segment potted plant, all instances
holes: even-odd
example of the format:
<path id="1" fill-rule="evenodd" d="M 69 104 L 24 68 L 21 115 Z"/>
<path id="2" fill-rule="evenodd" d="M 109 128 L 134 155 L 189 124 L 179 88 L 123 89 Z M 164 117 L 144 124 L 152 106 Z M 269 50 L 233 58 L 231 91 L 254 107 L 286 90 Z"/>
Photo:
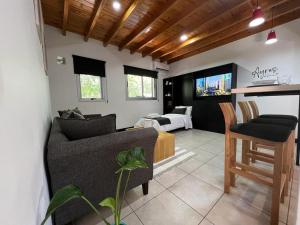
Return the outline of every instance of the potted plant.
<path id="1" fill-rule="evenodd" d="M 125 151 L 119 153 L 116 158 L 117 162 L 120 167 L 116 172 L 118 176 L 117 186 L 116 189 L 116 193 L 114 197 L 108 197 L 100 202 L 99 205 L 103 207 L 107 207 L 111 209 L 112 213 L 114 216 L 114 225 L 125 225 L 125 223 L 121 222 L 121 214 L 122 206 L 130 177 L 132 171 L 141 168 L 146 168 L 148 167 L 145 161 L 144 153 L 143 149 L 139 147 L 135 147 L 135 148 Z M 102 217 L 98 209 L 85 197 L 80 188 L 74 185 L 67 185 L 56 192 L 51 200 L 49 205 L 44 219 L 40 225 L 44 225 L 48 218 L 54 213 L 56 209 L 68 202 L 74 199 L 78 198 L 82 200 L 89 205 L 90 208 L 98 215 L 102 218 L 106 225 L 111 225 L 106 219 Z M 123 176 L 127 171 L 127 175 L 123 192 L 121 190 Z"/>

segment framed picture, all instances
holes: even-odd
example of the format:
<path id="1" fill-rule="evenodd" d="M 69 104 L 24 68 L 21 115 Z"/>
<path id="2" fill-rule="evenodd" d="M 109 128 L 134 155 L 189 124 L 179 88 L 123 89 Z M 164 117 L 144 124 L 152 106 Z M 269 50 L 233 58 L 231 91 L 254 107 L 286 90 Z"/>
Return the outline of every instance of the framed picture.
<path id="1" fill-rule="evenodd" d="M 47 58 L 45 42 L 44 29 L 44 24 L 42 10 L 41 1 L 39 0 L 33 0 L 35 17 L 35 20 L 37 32 L 40 42 L 42 50 L 43 55 L 43 59 L 44 69 L 47 76 Z"/>

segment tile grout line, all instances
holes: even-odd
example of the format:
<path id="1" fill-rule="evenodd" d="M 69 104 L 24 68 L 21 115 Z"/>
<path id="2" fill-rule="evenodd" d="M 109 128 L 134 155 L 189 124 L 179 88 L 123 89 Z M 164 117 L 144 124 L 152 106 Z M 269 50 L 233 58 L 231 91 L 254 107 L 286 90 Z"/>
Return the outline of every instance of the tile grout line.
<path id="1" fill-rule="evenodd" d="M 168 189 L 166 188 L 157 181 L 155 182 L 157 182 L 164 188 L 163 191 L 154 196 L 140 206 L 135 209 L 135 211 L 130 205 L 130 207 L 134 212 L 138 210 L 144 206 L 157 197 L 161 194 L 166 190 Z"/>
<path id="2" fill-rule="evenodd" d="M 132 211 L 133 212 L 128 215 L 128 216 L 133 213 L 134 214 L 135 214 L 138 219 L 141 223 L 143 225 L 144 225 L 144 224 L 137 214 L 136 213 L 135 211 L 127 201 L 128 200 L 125 200 L 129 207 L 130 207 Z M 153 199 L 152 197 L 151 201 Z M 149 201 L 150 201 L 150 200 L 149 199 Z"/>
<path id="3" fill-rule="evenodd" d="M 175 197 L 187 205 L 195 211 L 195 212 L 203 217 L 203 219 L 207 216 L 210 211 L 215 205 L 220 200 L 224 193 L 221 194 L 221 195 L 216 201 L 213 205 L 209 211 L 208 209 L 208 212 L 204 215 L 203 215 L 194 208 L 188 203 L 173 192 L 169 189 L 167 190 L 175 196 Z M 202 221 L 201 219 L 201 221 L 200 224 Z"/>
<path id="4" fill-rule="evenodd" d="M 133 212 L 141 223 L 143 225 L 144 225 L 144 224 L 140 218 L 134 210 Z"/>

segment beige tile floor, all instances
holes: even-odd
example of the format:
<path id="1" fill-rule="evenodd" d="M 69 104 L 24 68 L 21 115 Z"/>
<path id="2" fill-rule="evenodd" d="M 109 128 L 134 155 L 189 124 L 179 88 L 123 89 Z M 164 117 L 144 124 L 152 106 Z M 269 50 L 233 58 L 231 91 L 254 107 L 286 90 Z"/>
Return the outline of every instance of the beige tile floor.
<path id="1" fill-rule="evenodd" d="M 271 200 L 271 190 L 267 187 L 238 176 L 236 188 L 232 188 L 230 194 L 223 194 L 224 139 L 224 135 L 198 130 L 191 130 L 187 131 L 176 131 L 176 145 L 196 153 L 193 157 L 157 176 L 150 182 L 149 191 L 149 195 L 143 196 L 141 186 L 127 192 L 126 201 L 122 215 L 123 221 L 128 225 L 221 225 L 268 225 L 269 221 Z M 290 196 L 285 198 L 285 203 L 281 204 L 280 215 L 280 225 L 296 225 L 298 207 L 299 189 L 299 180 L 300 168 L 296 166 L 293 184 L 290 191 Z M 75 222 L 76 225 L 104 225 L 100 218 L 93 215 L 89 215 Z M 107 210 L 103 210 L 104 214 L 107 215 L 109 221 L 112 222 L 112 217 L 107 214 Z M 238 152 L 237 157 L 241 158 L 240 147 L 240 143 L 238 143 Z M 269 167 L 261 162 L 260 166 L 265 167 Z"/>

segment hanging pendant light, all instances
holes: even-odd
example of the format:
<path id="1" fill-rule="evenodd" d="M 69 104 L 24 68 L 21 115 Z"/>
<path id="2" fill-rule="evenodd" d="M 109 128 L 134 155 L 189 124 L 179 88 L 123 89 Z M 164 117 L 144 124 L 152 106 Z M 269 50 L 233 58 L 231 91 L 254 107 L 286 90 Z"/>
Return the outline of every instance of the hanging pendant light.
<path id="1" fill-rule="evenodd" d="M 276 43 L 278 41 L 276 36 L 276 32 L 273 30 L 271 30 L 268 34 L 267 39 L 265 43 L 266 44 L 270 45 L 271 44 Z"/>
<path id="2" fill-rule="evenodd" d="M 272 26 L 270 32 L 268 34 L 267 39 L 265 43 L 266 44 L 268 45 L 276 43 L 278 41 L 277 39 L 275 30 L 273 29 L 274 25 L 273 11 L 273 7 L 272 9 Z"/>
<path id="3" fill-rule="evenodd" d="M 257 0 L 257 4 L 255 9 L 254 10 L 252 15 L 252 19 L 250 23 L 249 24 L 250 27 L 255 27 L 260 25 L 264 23 L 265 21 L 265 19 L 261 8 L 258 4 L 258 0 Z"/>

